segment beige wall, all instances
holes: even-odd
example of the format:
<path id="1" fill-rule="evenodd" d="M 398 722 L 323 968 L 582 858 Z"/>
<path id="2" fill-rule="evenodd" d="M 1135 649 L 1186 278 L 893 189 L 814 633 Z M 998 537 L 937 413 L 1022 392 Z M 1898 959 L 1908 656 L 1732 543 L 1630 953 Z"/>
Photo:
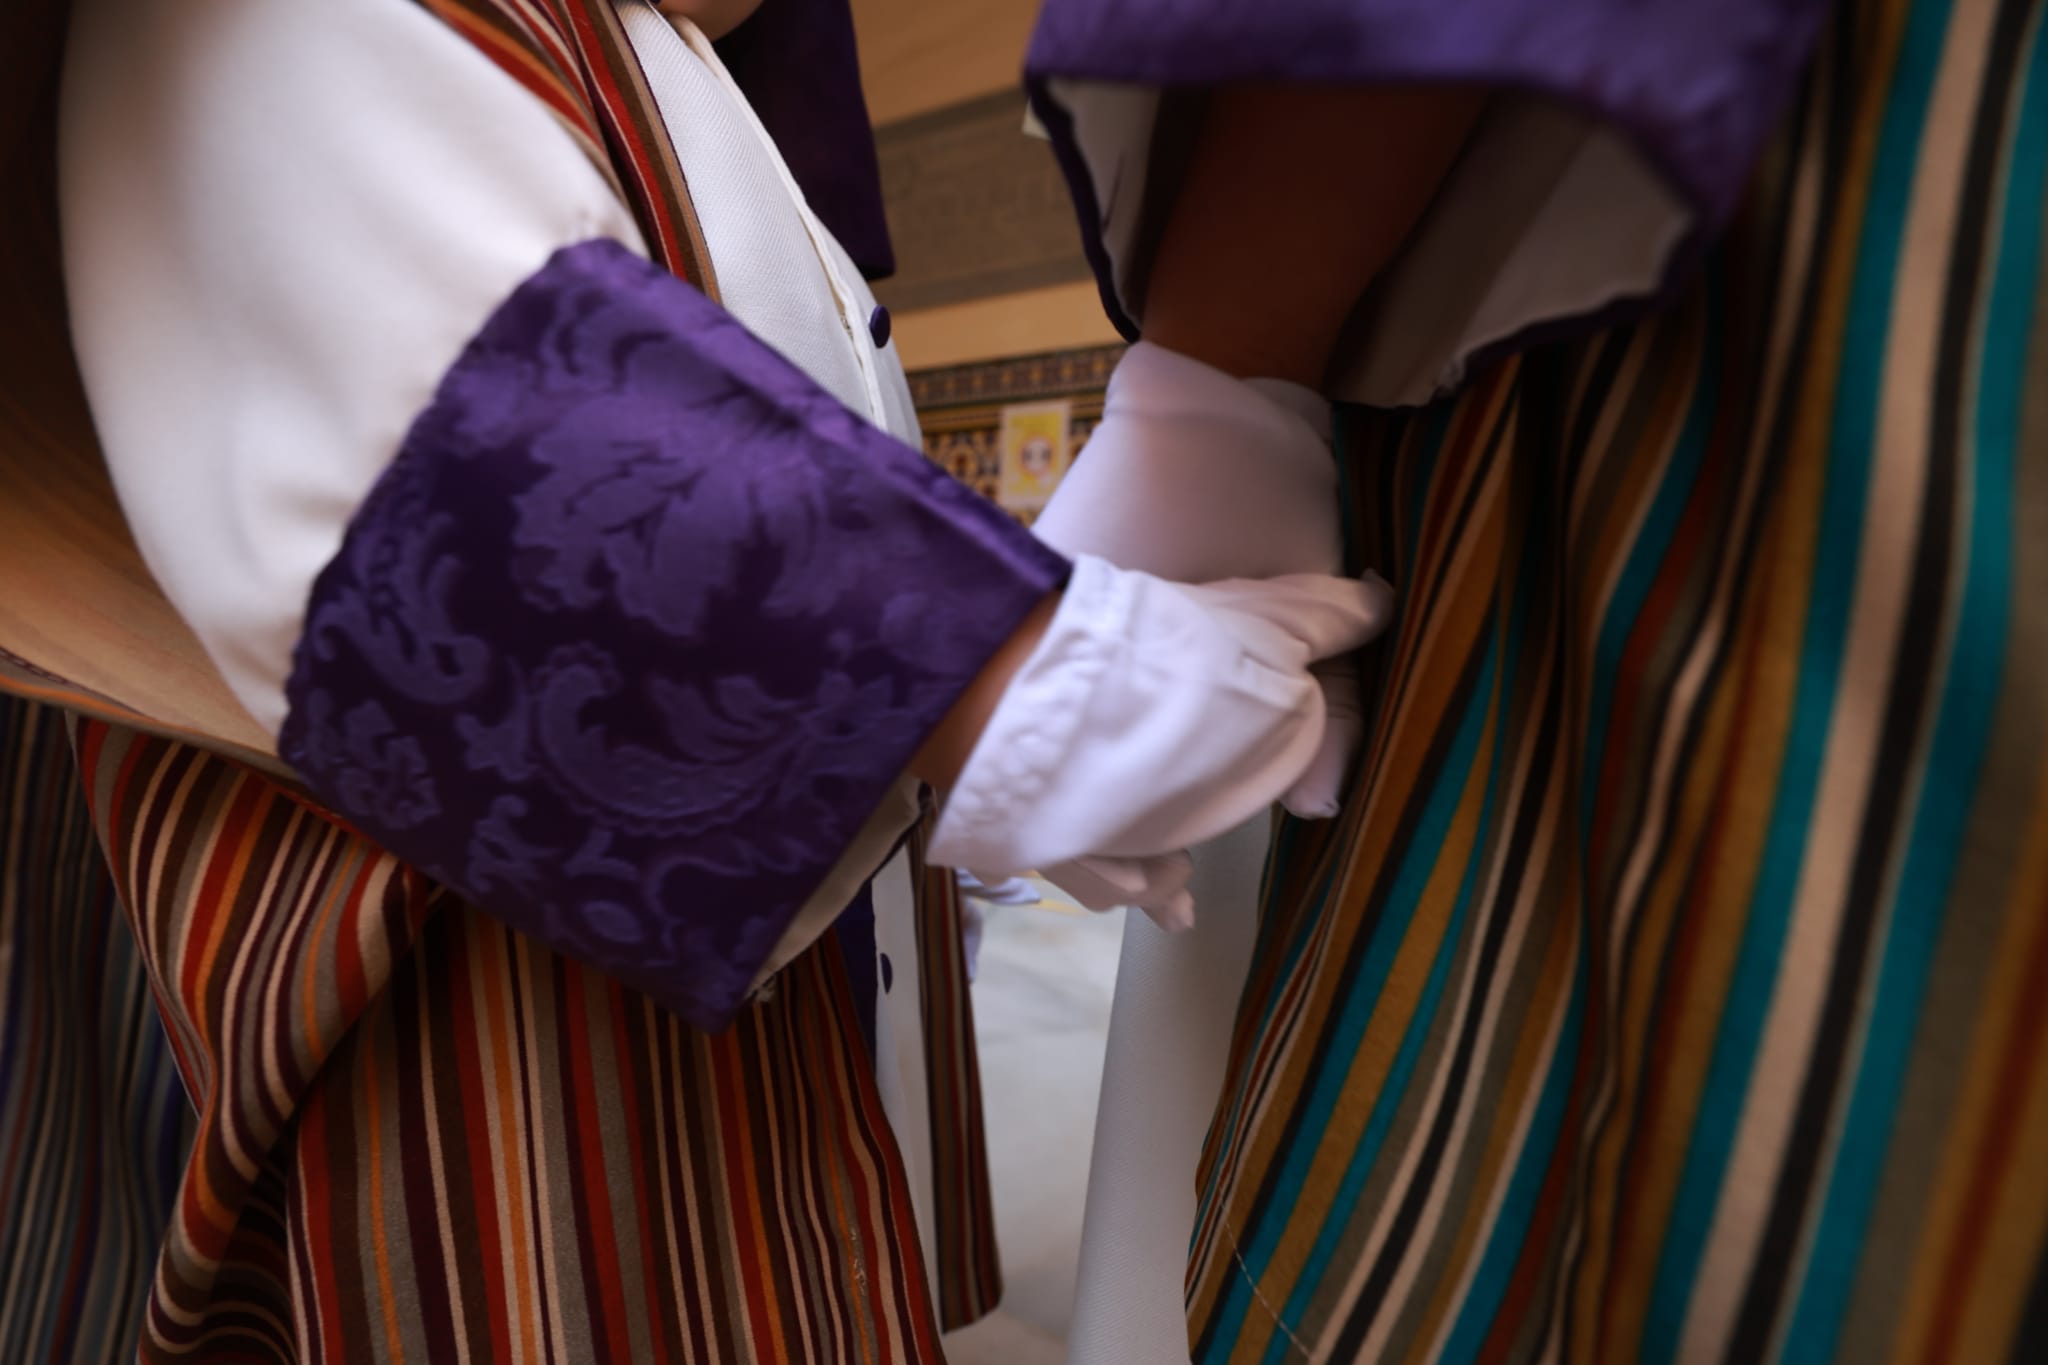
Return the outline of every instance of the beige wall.
<path id="1" fill-rule="evenodd" d="M 860 46 L 863 80 L 872 119 L 879 126 L 1006 90 L 1016 90 L 1020 137 L 1024 111 L 1019 74 L 1039 0 L 851 0 Z M 895 314 L 894 333 L 906 367 L 918 369 L 1101 344 L 1119 339 L 1103 314 L 1093 282 L 1077 282 Z"/>
<path id="2" fill-rule="evenodd" d="M 1113 343 L 1122 339 L 1104 314 L 1095 284 L 1089 280 L 900 314 L 894 321 L 894 335 L 903 365 L 912 370 Z"/>
<path id="3" fill-rule="evenodd" d="M 851 0 L 860 50 L 863 80 L 872 118 L 879 125 L 1019 85 L 1023 55 L 1038 7 L 1037 0 Z"/>

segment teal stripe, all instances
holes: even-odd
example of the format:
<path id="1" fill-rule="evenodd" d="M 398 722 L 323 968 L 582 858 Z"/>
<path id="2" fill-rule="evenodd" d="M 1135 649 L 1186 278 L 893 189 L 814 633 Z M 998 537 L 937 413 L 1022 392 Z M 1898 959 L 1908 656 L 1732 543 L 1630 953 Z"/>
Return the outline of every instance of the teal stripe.
<path id="1" fill-rule="evenodd" d="M 1672 543 L 1695 488 L 1715 424 L 1720 378 L 1720 349 L 1715 343 L 1722 331 L 1717 299 L 1722 292 L 1714 270 L 1709 270 L 1702 294 L 1708 302 L 1707 336 L 1687 416 L 1673 449 L 1669 465 L 1629 553 L 1600 627 L 1593 664 L 1590 704 L 1582 720 L 1587 743 L 1579 796 L 1579 829 L 1591 838 L 1615 690 L 1625 652 L 1635 631 L 1643 607 L 1669 555 Z"/>
<path id="2" fill-rule="evenodd" d="M 1655 1363 L 1675 1358 L 1708 1233 L 1723 1194 L 1723 1183 L 1762 1030 L 1777 978 L 1795 888 L 1806 850 L 1807 828 L 1838 689 L 1876 433 L 1877 409 L 1901 238 L 1912 191 L 1920 130 L 1945 38 L 1947 6 L 1938 0 L 1922 0 L 1909 14 L 1891 94 L 1886 104 L 1849 311 L 1842 333 L 1845 347 L 1834 407 L 1828 470 L 1801 670 L 1771 825 L 1682 1176 L 1666 1232 L 1638 1357 Z"/>
<path id="3" fill-rule="evenodd" d="M 1475 1361 L 1485 1344 L 1522 1254 L 1563 1125 L 1575 1075 L 1586 992 L 1583 953 L 1572 983 L 1568 1011 L 1527 1139 L 1473 1281 L 1459 1312 L 1454 1331 L 1439 1359 L 1444 1362 Z"/>
<path id="4" fill-rule="evenodd" d="M 1297 969 L 1318 924 L 1322 922 L 1329 899 L 1334 890 L 1334 869 L 1326 870 L 1315 887 L 1302 894 L 1308 905 L 1292 937 L 1282 945 L 1283 959 L 1277 980 L 1288 980 Z M 1299 863 L 1298 847 L 1305 823 L 1288 817 L 1279 821 L 1262 879 L 1261 905 L 1265 905 L 1274 868 Z M 1259 1076 L 1247 1076 L 1234 1089 L 1227 1090 L 1220 1103 L 1216 1131 L 1238 1137 L 1244 1111 Z M 1204 1181 L 1199 1189 L 1196 1216 L 1190 1236 L 1191 1248 L 1200 1228 L 1209 1221 L 1211 1208 L 1220 1191 L 1214 1181 Z M 1277 1008 L 1277 991 L 1262 999 L 1256 1027 L 1260 1037 L 1271 1027 Z M 1252 971 L 1262 971 L 1259 958 L 1267 949 L 1263 941 L 1255 945 Z"/>
<path id="5" fill-rule="evenodd" d="M 1422 497 L 1442 456 L 1456 404 L 1445 403 L 1403 419 L 1399 443 L 1414 480 L 1414 504 L 1408 526 L 1421 527 Z M 1355 516 L 1358 504 L 1353 489 L 1362 461 L 1348 437 L 1355 424 L 1340 407 L 1335 417 L 1333 446 L 1339 475 L 1339 499 L 1348 572 L 1359 573 L 1372 566 L 1363 563 L 1358 551 L 1365 538 Z M 1337 868 L 1328 866 L 1319 885 L 1303 893 L 1306 908 L 1291 939 L 1281 947 L 1282 957 L 1275 980 L 1292 979 L 1325 916 Z M 1297 865 L 1303 822 L 1290 818 L 1280 820 L 1267 862 L 1266 885 L 1262 887 L 1261 904 L 1269 893 L 1272 868 Z M 1226 1094 L 1218 1122 L 1218 1132 L 1236 1134 L 1250 1096 L 1248 1085 L 1241 1084 Z M 1409 558 L 1396 574 L 1397 613 L 1404 590 L 1413 584 L 1420 538 L 1408 544 Z M 1273 1025 L 1280 994 L 1272 991 L 1260 1003 L 1256 1024 L 1257 1036 L 1264 1036 Z M 1204 1182 L 1199 1192 L 1195 1229 L 1207 1224 L 1218 1190 L 1213 1182 Z M 1410 431 L 1419 424 L 1424 434 L 1411 439 Z M 1391 632 L 1378 647 L 1391 647 Z M 1261 941 L 1256 954 L 1263 955 L 1267 946 Z M 1374 414 L 1368 420 L 1385 420 L 1385 414 Z"/>
<path id="6" fill-rule="evenodd" d="M 1321 1134 L 1344 1087 L 1344 1079 L 1420 897 L 1434 867 L 1483 731 L 1498 673 L 1499 643 L 1497 638 L 1488 646 L 1479 681 L 1469 697 L 1454 741 L 1378 919 L 1359 971 L 1323 1047 L 1333 1064 L 1324 1065 L 1297 1109 L 1296 1134 L 1283 1162 L 1274 1171 L 1267 1215 L 1252 1229 L 1248 1245 L 1240 1247 L 1246 1273 L 1233 1276 L 1216 1318 L 1215 1339 L 1222 1344 L 1236 1341 L 1251 1301 L 1250 1283 L 1264 1274 L 1294 1207 Z"/>
<path id="7" fill-rule="evenodd" d="M 1782 1359 L 1795 1362 L 1833 1359 L 1881 1180 L 1897 1109 L 1973 803 L 1961 797 L 1977 789 L 1997 707 L 2012 603 L 2012 507 L 2043 220 L 2041 187 L 2048 176 L 2048 79 L 2043 79 L 2043 31 L 2037 17 L 2006 179 L 2006 195 L 1980 347 L 1981 370 L 1973 431 L 1965 434 L 1975 454 L 1966 579 L 1953 651 L 1875 993 L 1870 1004 L 1861 1065 Z"/>
<path id="8" fill-rule="evenodd" d="M 1357 474 L 1357 456 L 1349 440 L 1350 423 L 1340 419 L 1334 423 L 1333 455 L 1337 466 L 1339 508 L 1343 523 L 1342 538 L 1347 557 L 1347 572 L 1362 573 L 1368 566 L 1356 562 L 1355 549 L 1363 538 L 1355 517 L 1356 501 L 1352 490 Z M 1278 979 L 1290 978 L 1304 955 L 1333 888 L 1333 867 L 1311 894 L 1315 912 L 1301 917 L 1294 938 L 1286 945 Z M 1296 865 L 1298 858 L 1297 849 L 1304 823 L 1291 818 L 1280 821 L 1267 862 L 1267 881 L 1274 867 Z M 1271 1025 L 1277 1005 L 1277 993 L 1264 999 L 1257 1026 L 1261 1034 Z M 1353 792 L 1361 774 L 1353 772 Z M 1268 887 L 1262 884 L 1262 903 Z"/>
<path id="9" fill-rule="evenodd" d="M 1489 755 L 1479 834 L 1468 860 L 1446 931 L 1391 1068 L 1374 1101 L 1369 1121 L 1348 1161 L 1338 1191 L 1322 1221 L 1303 1270 L 1282 1311 L 1283 1322 L 1299 1325 L 1355 1212 L 1361 1194 L 1404 1099 L 1438 1011 L 1451 970 L 1460 955 L 1464 926 L 1477 885 L 1485 871 L 1503 764 L 1498 746 Z M 1385 962 L 1373 963 L 1384 942 L 1376 935 L 1366 972 L 1346 1000 L 1346 1018 L 1368 1019 L 1378 1002 L 1386 974 L 1401 941 L 1387 942 Z M 1494 651 L 1490 650 L 1482 685 L 1462 723 L 1460 741 L 1470 731 L 1474 753 L 1485 715 L 1497 702 L 1491 695 Z M 1331 1084 L 1335 1094 L 1357 1048 L 1350 1053 L 1335 1053 L 1318 1075 L 1319 1084 Z M 1268 1365 L 1280 1365 L 1292 1345 L 1285 1335 L 1275 1334 L 1264 1357 Z M 1450 782 L 1448 774 L 1468 771 L 1462 766 L 1448 768 L 1438 791 L 1451 793 L 1450 810 L 1454 813 L 1464 781 Z M 1313 1155 L 1316 1139 L 1296 1144 L 1289 1157 Z M 1519 652 L 1519 639 L 1509 645 L 1507 673 L 1512 677 Z M 1427 878 L 1427 871 L 1413 886 L 1415 903 Z M 1412 921 L 1414 906 L 1405 900 L 1404 921 Z M 1441 851 L 1439 838 L 1429 845 L 1432 856 Z M 1404 868 L 1403 890 L 1406 886 L 1411 866 Z M 1306 1131 L 1320 1137 L 1320 1126 Z"/>

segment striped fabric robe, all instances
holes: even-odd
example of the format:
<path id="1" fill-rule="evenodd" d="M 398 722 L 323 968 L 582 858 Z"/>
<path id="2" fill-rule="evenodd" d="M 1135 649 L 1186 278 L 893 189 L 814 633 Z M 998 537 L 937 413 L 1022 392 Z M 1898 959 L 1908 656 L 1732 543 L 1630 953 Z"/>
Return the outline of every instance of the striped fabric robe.
<path id="1" fill-rule="evenodd" d="M 1981 1365 L 2048 1360 L 2048 277 L 2048 30 L 2028 0 L 1861 0 L 1835 7 L 1800 90 L 1721 241 L 1678 293 L 1639 321 L 1522 352 L 1442 401 L 1405 414 L 1351 409 L 1341 434 L 1355 553 L 1399 585 L 1403 606 L 1391 645 L 1371 658 L 1373 738 L 1341 818 L 1280 831 L 1225 1090 L 1209 1137 L 1187 1287 L 1197 1362 L 1646 1361 Z"/>
<path id="2" fill-rule="evenodd" d="M 1847 0 L 1811 29 L 1820 6 L 1551 5 L 1544 23 L 1507 24 L 1505 3 L 1204 6 L 1165 0 L 1053 0 L 1033 60 L 1039 75 L 1189 83 L 1246 74 L 1331 79 L 1538 77 L 1486 63 L 1488 38 L 1575 72 L 1573 46 L 1634 23 L 1703 21 L 1714 33 L 1659 49 L 1682 59 L 1745 16 L 1790 16 L 1741 56 L 1784 61 L 1791 101 L 1750 100 L 1776 132 L 1730 176 L 1730 204 L 1655 303 L 1523 338 L 1442 399 L 1406 412 L 1351 411 L 1342 442 L 1355 550 L 1403 592 L 1393 641 L 1371 659 L 1371 746 L 1339 820 L 1281 829 L 1225 1088 L 1207 1147 L 1188 1281 L 1192 1354 L 1207 1361 L 2033 1361 L 2048 1358 L 2048 699 L 2048 428 L 2042 198 L 2048 163 L 2048 59 L 2040 0 Z M 220 1149 L 223 1174 L 261 1190 L 231 1263 L 215 1281 L 238 1347 L 346 1307 L 359 1354 L 400 1355 L 410 1320 L 368 1313 L 418 1265 L 460 1262 L 458 1234 L 360 1194 L 324 1224 L 348 1254 L 290 1252 L 305 1215 L 235 1144 Z M 495 1273 L 510 1352 L 568 1339 L 558 1266 L 583 1258 L 543 1225 L 485 1251 L 556 1275 Z M 1676 81 L 1632 78 L 1624 52 L 1589 110 L 1624 121 L 1603 99 L 1665 105 L 1652 145 L 1681 148 L 1696 109 Z M 1423 50 L 1435 22 L 1463 35 L 1434 66 L 1346 61 L 1335 10 Z M 379 1085 L 351 1088 L 352 1132 L 430 1133 Z M 748 1313 L 754 1357 L 815 1349 L 825 1335 L 772 1337 L 773 1314 Z M 187 769 L 144 762 L 154 742 L 114 752 L 123 771 L 176 793 Z M 863 1270 L 812 1281 L 830 1304 L 889 1277 Z M 879 1336 L 845 1333 L 813 1359 L 881 1358 Z M 494 930 L 444 950 L 469 962 L 516 955 Z M 1271 45 L 1198 43 L 1255 13 Z M 101 824 L 131 829 L 140 804 L 96 799 Z M 649 1358 L 714 1357 L 648 1330 Z M 529 1187 L 567 1181 L 554 1159 L 522 1164 Z M 84 730 L 86 771 L 105 774 L 109 747 Z M 143 858 L 127 878 L 156 886 L 175 866 Z M 411 933 L 454 935 L 445 913 Z"/>
<path id="3" fill-rule="evenodd" d="M 705 1033 L 616 981 L 507 928 L 392 855 L 245 750 L 198 743 L 16 659 L 0 721 L 0 1228 L 0 1360 L 940 1361 L 939 1332 L 985 1313 L 999 1295 L 957 893 L 950 871 L 915 874 L 918 972 L 935 1190 L 913 1192 L 878 1091 L 864 998 L 847 961 L 873 944 L 828 934 L 786 967 L 726 1032 Z M 704 246 L 659 118 L 609 5 L 521 6 L 431 7 L 553 111 L 630 205 L 655 259 L 694 283 Z M 925 1257 L 912 1205 L 935 1210 L 933 1255 Z"/>
<path id="4" fill-rule="evenodd" d="M 200 749 L 10 698 L 0 702 L 8 860 L 0 975 L 0 1218 L 14 1230 L 1 1253 L 0 1340 L 12 1360 L 217 1360 L 939 1360 L 938 1327 L 973 1320 L 998 1296 L 957 901 L 950 872 L 927 875 L 920 917 L 940 1213 L 939 1285 L 927 1285 L 903 1170 L 880 1101 L 836 940 L 803 955 L 731 1032 L 712 1036 L 481 915 L 269 779 Z"/>

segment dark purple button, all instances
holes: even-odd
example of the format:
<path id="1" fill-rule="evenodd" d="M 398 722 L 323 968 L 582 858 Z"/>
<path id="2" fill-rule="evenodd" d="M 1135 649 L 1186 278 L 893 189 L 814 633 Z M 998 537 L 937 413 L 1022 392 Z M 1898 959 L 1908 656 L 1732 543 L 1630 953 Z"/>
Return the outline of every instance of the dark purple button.
<path id="1" fill-rule="evenodd" d="M 878 349 L 886 346 L 890 339 L 892 326 L 889 310 L 878 304 L 872 311 L 869 321 L 869 331 L 874 344 Z"/>
<path id="2" fill-rule="evenodd" d="M 887 953 L 878 954 L 881 988 L 884 994 L 891 993 L 893 985 L 893 965 Z"/>

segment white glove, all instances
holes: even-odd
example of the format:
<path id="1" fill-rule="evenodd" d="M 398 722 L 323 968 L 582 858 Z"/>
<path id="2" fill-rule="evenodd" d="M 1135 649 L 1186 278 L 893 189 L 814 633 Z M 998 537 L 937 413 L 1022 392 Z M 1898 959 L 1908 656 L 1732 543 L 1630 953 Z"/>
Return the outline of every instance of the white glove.
<path id="1" fill-rule="evenodd" d="M 1089 910 L 1104 911 L 1128 905 L 1140 908 L 1163 929 L 1173 933 L 1194 926 L 1194 901 L 1187 887 L 1193 872 L 1191 855 L 1184 849 L 1144 859 L 1088 856 L 1043 867 L 1041 875 Z"/>
<path id="2" fill-rule="evenodd" d="M 1033 531 L 1068 555 L 1096 554 L 1118 565 L 1184 582 L 1342 571 L 1342 543 L 1337 468 L 1331 452 L 1331 406 L 1315 392 L 1285 381 L 1238 378 L 1143 340 L 1127 351 L 1109 385 L 1103 418 Z M 1178 852 L 1138 863 L 1096 857 L 1044 868 L 1044 875 L 1090 909 L 1136 904 L 1169 930 L 1192 924 L 1188 856 Z M 1329 712 L 1323 740 L 1311 765 L 1279 798 L 1290 812 L 1310 819 L 1332 816 L 1363 730 L 1354 661 L 1342 656 L 1316 666 Z"/>
<path id="3" fill-rule="evenodd" d="M 1095 554 L 1119 565 L 1183 583 L 1342 572 L 1342 548 L 1337 469 L 1330 446 L 1332 421 L 1330 404 L 1305 387 L 1278 380 L 1245 380 L 1142 340 L 1128 349 L 1108 383 L 1102 419 L 1033 528 L 1042 539 L 1066 554 Z"/>
<path id="4" fill-rule="evenodd" d="M 1343 572 L 1343 554 L 1338 475 L 1331 448 L 1330 403 L 1302 386 L 1279 380 L 1241 380 L 1190 357 L 1141 340 L 1126 353 L 1109 383 L 1102 420 L 1033 529 L 1047 543 L 1069 555 L 1094 554 L 1120 566 L 1183 582 Z M 1320 754 L 1280 802 L 1298 817 L 1323 818 L 1335 814 L 1347 768 L 1363 733 L 1354 663 L 1340 658 L 1319 668 L 1332 714 Z"/>
<path id="5" fill-rule="evenodd" d="M 1391 599 L 1385 585 L 1308 574 L 1194 586 L 1172 583 L 1083 555 L 1043 637 L 1012 679 L 948 797 L 930 849 L 931 861 L 997 877 L 1093 855 L 1111 859 L 1152 860 L 1233 828 L 1286 790 L 1314 760 L 1325 729 L 1325 702 L 1310 665 L 1357 647 L 1382 627 Z"/>

